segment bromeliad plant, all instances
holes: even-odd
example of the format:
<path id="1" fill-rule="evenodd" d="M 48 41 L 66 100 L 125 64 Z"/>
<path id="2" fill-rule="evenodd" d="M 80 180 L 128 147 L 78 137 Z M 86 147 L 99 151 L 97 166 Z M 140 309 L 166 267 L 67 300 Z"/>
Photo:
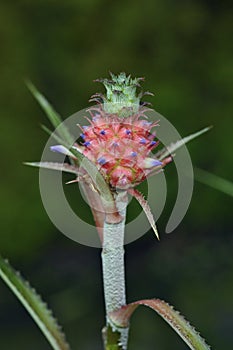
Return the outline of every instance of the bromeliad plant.
<path id="1" fill-rule="evenodd" d="M 140 86 L 141 78 L 133 79 L 123 73 L 117 76 L 111 74 L 111 79 L 97 80 L 105 85 L 106 94 L 96 94 L 90 99 L 98 104 L 88 109 L 90 125 L 80 126 L 82 142 L 71 143 L 72 138 L 65 126 L 57 129 L 58 133 L 54 137 L 61 144 L 52 146 L 52 151 L 63 153 L 69 158 L 69 162 L 60 164 L 48 162 L 26 163 L 30 165 L 67 172 L 75 174 L 75 179 L 69 182 L 80 182 L 91 208 L 102 247 L 102 257 L 104 292 L 106 311 L 106 325 L 103 330 L 104 350 L 127 350 L 129 323 L 132 314 L 139 305 L 144 305 L 153 309 L 175 330 L 192 350 L 206 350 L 210 348 L 190 324 L 166 302 L 158 299 L 142 300 L 127 304 L 125 292 L 124 257 L 124 239 L 126 212 L 129 194 L 135 197 L 142 207 L 157 237 L 159 238 L 154 219 L 148 204 L 142 195 L 135 187 L 148 177 L 156 174 L 172 161 L 173 152 L 186 142 L 205 132 L 207 128 L 180 141 L 168 148 L 155 152 L 158 143 L 156 139 L 154 129 L 159 125 L 149 121 L 146 114 L 148 110 L 147 103 L 141 101 L 142 96 L 150 93 L 136 92 Z M 7 262 L 0 259 L 0 275 L 24 305 L 49 341 L 54 350 L 65 350 L 69 348 L 62 333 L 43 302 L 22 278 L 11 268 Z M 29 88 L 45 112 L 55 128 L 61 124 L 62 120 L 45 98 L 39 93 L 33 85 L 29 84 Z"/>

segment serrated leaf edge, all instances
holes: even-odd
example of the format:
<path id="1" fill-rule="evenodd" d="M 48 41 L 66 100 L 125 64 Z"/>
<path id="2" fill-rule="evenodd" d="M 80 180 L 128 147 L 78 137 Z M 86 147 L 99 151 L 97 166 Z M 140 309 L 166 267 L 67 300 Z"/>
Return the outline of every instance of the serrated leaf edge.
<path id="1" fill-rule="evenodd" d="M 127 192 L 135 198 L 141 206 L 152 228 L 158 240 L 159 240 L 159 236 L 158 232 L 153 215 L 151 211 L 150 207 L 148 203 L 144 197 L 143 194 L 138 191 L 138 190 L 132 188 L 127 190 Z"/>
<path id="2" fill-rule="evenodd" d="M 46 304 L 35 290 L 35 289 L 30 286 L 29 282 L 25 280 L 21 277 L 20 273 L 14 270 L 6 259 L 5 261 L 0 255 L 0 276 L 8 286 L 25 308 L 38 326 L 54 350 L 70 350 L 69 346 L 65 339 L 65 336 L 53 315 L 52 314 L 51 310 L 49 310 Z"/>
<path id="3" fill-rule="evenodd" d="M 158 313 L 176 332 L 184 341 L 188 345 L 191 350 L 211 350 L 211 348 L 207 345 L 205 341 L 190 323 L 177 311 L 170 305 L 164 301 L 159 299 L 146 299 L 130 303 L 132 304 L 125 305 L 121 308 L 110 313 L 109 317 L 112 323 L 119 327 L 128 327 L 130 318 L 133 313 L 139 305 L 143 305 L 148 307 L 152 309 Z"/>

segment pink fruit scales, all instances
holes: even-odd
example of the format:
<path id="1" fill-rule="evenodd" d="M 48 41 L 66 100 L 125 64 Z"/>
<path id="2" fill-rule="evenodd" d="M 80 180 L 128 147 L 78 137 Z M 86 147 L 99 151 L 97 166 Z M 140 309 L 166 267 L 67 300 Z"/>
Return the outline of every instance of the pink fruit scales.
<path id="1" fill-rule="evenodd" d="M 91 161 L 95 163 L 101 173 L 112 188 L 127 189 L 135 186 L 144 181 L 147 176 L 160 170 L 170 160 L 159 161 L 151 151 L 159 144 L 155 139 L 155 133 L 150 130 L 158 124 L 149 122 L 145 113 L 146 112 L 145 103 L 141 103 L 140 99 L 145 93 L 136 94 L 136 90 L 141 79 L 132 79 L 123 72 L 118 76 L 111 75 L 112 80 L 104 79 L 100 81 L 105 85 L 107 92 L 106 96 L 101 94 L 94 95 L 91 101 L 97 101 L 98 105 L 88 109 L 91 116 L 90 125 L 81 127 L 82 131 L 81 137 L 83 140 L 83 154 Z"/>

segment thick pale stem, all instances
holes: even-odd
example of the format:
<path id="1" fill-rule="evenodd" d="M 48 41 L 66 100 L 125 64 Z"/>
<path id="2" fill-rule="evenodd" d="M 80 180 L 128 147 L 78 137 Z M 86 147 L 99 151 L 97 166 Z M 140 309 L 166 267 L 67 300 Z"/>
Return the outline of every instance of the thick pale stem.
<path id="1" fill-rule="evenodd" d="M 116 195 L 116 205 L 122 217 L 122 222 L 115 224 L 104 222 L 103 239 L 103 244 L 102 257 L 103 271 L 104 293 L 106 310 L 107 324 L 107 330 L 105 334 L 105 343 L 106 349 L 127 349 L 128 328 L 118 328 L 114 326 L 108 316 L 110 312 L 117 309 L 126 304 L 125 285 L 124 256 L 124 240 L 125 224 L 127 201 L 127 194 L 122 192 Z"/>

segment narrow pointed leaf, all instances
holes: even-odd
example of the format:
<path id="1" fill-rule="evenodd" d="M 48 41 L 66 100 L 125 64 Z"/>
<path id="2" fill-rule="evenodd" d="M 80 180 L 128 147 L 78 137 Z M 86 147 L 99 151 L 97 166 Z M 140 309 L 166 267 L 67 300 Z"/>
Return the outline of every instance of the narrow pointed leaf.
<path id="1" fill-rule="evenodd" d="M 159 240 L 159 235 L 156 226 L 154 218 L 148 203 L 141 193 L 137 190 L 133 189 L 129 189 L 128 192 L 130 194 L 138 201 L 146 215 L 151 226 L 158 240 Z"/>
<path id="2" fill-rule="evenodd" d="M 192 350 L 210 350 L 210 348 L 205 341 L 200 335 L 179 312 L 175 311 L 174 308 L 165 302 L 159 299 L 149 299 L 147 300 L 142 300 L 134 302 L 119 309 L 111 313 L 109 316 L 112 322 L 118 327 L 128 327 L 131 316 L 135 310 L 139 305 L 143 305 L 149 307 L 155 311 L 173 328 L 189 347 Z"/>
<path id="3" fill-rule="evenodd" d="M 52 135 L 53 133 L 53 131 L 48 128 L 48 127 L 43 124 L 41 124 L 41 128 L 49 135 Z"/>
<path id="4" fill-rule="evenodd" d="M 105 208 L 106 212 L 106 218 L 107 222 L 112 223 L 117 223 L 121 221 L 122 219 L 117 210 L 116 207 L 112 192 L 111 191 L 109 186 L 106 182 L 104 178 L 97 168 L 94 163 L 93 163 L 86 157 L 85 157 L 77 147 L 72 147 L 70 150 L 78 159 L 80 163 L 82 168 L 87 172 L 93 182 L 95 188 L 101 196 L 103 203 L 103 207 Z"/>
<path id="5" fill-rule="evenodd" d="M 41 298 L 20 275 L 20 274 L 11 267 L 7 261 L 5 261 L 0 255 L 0 276 L 16 296 L 26 309 L 34 320 L 54 350 L 69 350 L 70 348 L 65 339 L 64 335 L 61 331 L 61 329 L 57 322 L 52 315 L 51 311 L 47 307 L 45 303 L 41 299 Z"/>
<path id="6" fill-rule="evenodd" d="M 172 154 L 177 150 L 190 141 L 196 138 L 210 130 L 212 128 L 211 126 L 203 129 L 180 140 L 171 144 L 167 147 L 165 147 L 161 150 L 156 153 L 155 156 L 160 160 L 162 160 L 171 154 Z"/>
<path id="7" fill-rule="evenodd" d="M 23 164 L 28 165 L 34 167 L 38 167 L 48 169 L 62 171 L 75 174 L 78 175 L 78 168 L 74 166 L 70 165 L 66 163 L 61 164 L 63 163 L 47 162 L 26 162 Z"/>
<path id="8" fill-rule="evenodd" d="M 56 141 L 64 146 L 69 147 L 69 145 L 60 137 L 54 132 L 49 129 L 49 128 L 42 124 L 41 127 L 46 133 L 54 138 L 55 141 L 56 139 Z"/>
<path id="9" fill-rule="evenodd" d="M 195 179 L 198 181 L 204 184 L 222 192 L 228 195 L 233 196 L 233 182 L 230 181 L 211 173 L 205 170 L 196 168 L 194 169 Z"/>
<path id="10" fill-rule="evenodd" d="M 62 122 L 62 120 L 60 116 L 55 110 L 52 106 L 47 100 L 36 88 L 31 82 L 26 82 L 27 85 L 32 94 L 46 114 L 51 123 L 54 127 L 56 129 Z M 58 129 L 59 136 L 63 139 L 62 140 L 69 145 L 73 144 L 73 138 L 66 126 L 62 125 L 63 126 Z"/>
<path id="11" fill-rule="evenodd" d="M 79 160 L 81 165 L 87 172 L 92 179 L 95 184 L 97 189 L 106 200 L 111 202 L 113 198 L 113 197 L 108 185 L 103 177 L 100 173 L 98 169 L 95 165 L 95 164 L 91 162 L 88 158 L 83 155 L 78 148 L 74 147 L 73 146 L 70 150 L 78 159 Z"/>

